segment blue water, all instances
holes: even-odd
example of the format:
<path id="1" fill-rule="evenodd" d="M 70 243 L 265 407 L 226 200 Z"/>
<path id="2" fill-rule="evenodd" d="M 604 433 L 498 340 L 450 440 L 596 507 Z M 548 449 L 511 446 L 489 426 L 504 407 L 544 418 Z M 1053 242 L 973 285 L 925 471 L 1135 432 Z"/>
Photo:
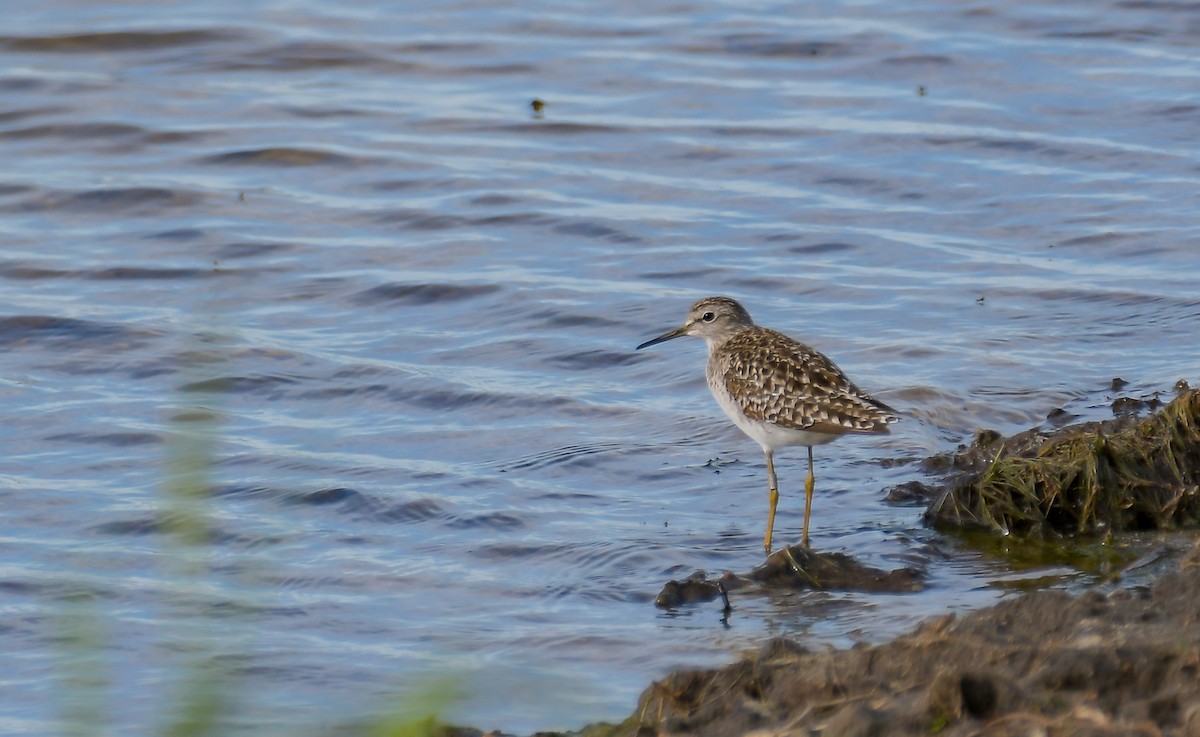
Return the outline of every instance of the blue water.
<path id="1" fill-rule="evenodd" d="M 217 663 L 229 682 L 229 732 L 308 734 L 385 710 L 445 676 L 460 694 L 440 710 L 453 721 L 520 733 L 624 718 L 650 681 L 682 665 L 717 665 L 779 633 L 817 647 L 887 639 L 930 615 L 987 605 L 1028 575 L 1068 584 L 1086 579 L 1070 569 L 1011 570 L 920 524 L 921 507 L 885 504 L 887 488 L 924 477 L 917 461 L 967 441 L 980 426 L 1010 433 L 1041 422 L 1056 407 L 1087 419 L 1111 416 L 1112 377 L 1131 381 L 1122 394 L 1142 397 L 1197 377 L 1200 5 L 1165 2 L 967 4 L 942 0 L 787 3 L 489 4 L 207 3 L 190 7 L 58 1 L 8 3 L 0 34 L 0 443 L 0 634 L 7 657 L 0 683 L 0 732 L 49 736 L 88 692 L 67 683 L 80 650 L 63 643 L 75 616 L 96 630 L 106 726 L 114 734 L 153 734 L 174 712 L 184 674 L 194 663 Z M 721 416 L 703 384 L 703 344 L 682 340 L 634 354 L 633 346 L 678 324 L 692 300 L 711 293 L 738 297 L 757 319 L 826 351 L 857 383 L 906 415 L 891 435 L 819 447 L 813 544 L 887 569 L 909 564 L 926 570 L 926 590 L 905 596 L 832 593 L 740 597 L 728 629 L 714 604 L 665 614 L 651 604 L 662 584 L 698 569 L 746 571 L 759 562 L 767 498 L 762 454 Z M 200 459 L 208 542 L 190 550 L 172 533 L 184 459 Z M 804 450 L 776 459 L 783 490 L 777 540 L 799 537 Z"/>

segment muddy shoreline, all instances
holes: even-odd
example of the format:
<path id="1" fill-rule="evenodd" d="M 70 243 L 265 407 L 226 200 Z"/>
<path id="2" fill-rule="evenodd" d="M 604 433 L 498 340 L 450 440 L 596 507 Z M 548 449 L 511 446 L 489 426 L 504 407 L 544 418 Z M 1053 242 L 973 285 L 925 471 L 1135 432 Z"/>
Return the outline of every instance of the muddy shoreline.
<path id="1" fill-rule="evenodd" d="M 882 644 L 816 652 L 789 638 L 775 638 L 754 654 L 726 667 L 677 671 L 647 687 L 632 714 L 620 724 L 595 724 L 568 735 L 615 737 L 655 735 L 759 735 L 863 737 L 922 735 L 1169 736 L 1200 737 L 1200 544 L 1193 533 L 1179 534 L 1174 550 L 1159 551 L 1161 576 L 1147 582 L 1123 583 L 1119 575 L 1077 595 L 1054 590 L 1028 592 L 972 613 L 928 618 L 909 633 Z M 1037 428 L 1006 439 L 984 434 L 952 456 L 938 485 L 924 488 L 930 496 L 927 523 L 1005 533 L 1014 543 L 1084 535 L 1105 537 L 1132 531 L 1193 529 L 1200 512 L 1200 394 L 1182 385 L 1175 400 L 1148 417 L 1117 416 L 1114 420 L 1045 431 Z M 722 598 L 739 589 L 809 588 L 905 591 L 921 585 L 920 570 L 877 571 L 844 556 L 792 547 L 777 552 L 753 572 L 710 580 L 701 575 L 668 583 L 655 604 L 671 608 Z M 449 733 L 468 737 L 483 734 L 474 729 L 448 729 Z"/>
<path id="2" fill-rule="evenodd" d="M 539 733 L 536 737 L 645 737 L 649 735 L 779 735 L 785 737 L 1029 736 L 1062 737 L 1200 737 L 1200 540 L 1166 554 L 1162 574 L 1149 584 L 1104 583 L 1078 595 L 1052 590 L 1028 592 L 970 614 L 932 617 L 890 642 L 841 650 L 812 650 L 789 638 L 773 638 L 758 651 L 728 666 L 679 670 L 649 685 L 632 713 L 620 724 L 593 724 L 575 732 Z M 444 734 L 465 737 L 502 734 L 464 728 L 446 728 Z"/>
<path id="3" fill-rule="evenodd" d="M 819 653 L 788 639 L 774 639 L 754 655 L 722 668 L 679 671 L 651 685 L 641 696 L 636 710 L 622 725 L 591 727 L 584 735 L 637 735 L 656 734 L 735 735 L 754 733 L 786 735 L 1176 735 L 1200 737 L 1200 549 L 1198 545 L 1175 560 L 1174 568 L 1149 586 L 1099 586 L 1076 597 L 1060 591 L 1030 592 L 963 616 L 948 615 L 927 620 L 910 633 L 883 644 Z"/>

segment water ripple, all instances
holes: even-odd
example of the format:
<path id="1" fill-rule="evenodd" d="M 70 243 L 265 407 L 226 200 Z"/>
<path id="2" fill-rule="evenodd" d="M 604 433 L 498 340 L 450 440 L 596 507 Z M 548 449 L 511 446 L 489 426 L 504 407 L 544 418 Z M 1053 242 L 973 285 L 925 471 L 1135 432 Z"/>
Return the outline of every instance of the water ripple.
<path id="1" fill-rule="evenodd" d="M 205 199 L 200 193 L 153 187 L 129 187 L 79 191 L 42 192 L 0 209 L 9 212 L 55 212 L 74 213 L 85 212 L 106 214 L 117 211 L 154 217 L 161 213 L 161 208 L 183 208 L 195 206 Z"/>
<path id="2" fill-rule="evenodd" d="M 605 14 L 565 4 L 435 4 L 408 14 L 319 0 L 255 12 L 228 0 L 178 7 L 69 1 L 7 6 L 0 46 L 4 308 L 0 313 L 6 516 L 0 530 L 0 581 L 14 628 L 0 706 L 32 734 L 61 731 L 43 625 L 72 596 L 91 602 L 113 636 L 112 697 L 126 704 L 113 731 L 148 734 L 171 717 L 129 684 L 163 682 L 161 653 L 196 651 L 179 621 L 220 620 L 214 660 L 253 676 L 246 731 L 262 731 L 258 713 L 322 725 L 455 663 L 485 671 L 448 718 L 524 734 L 622 718 L 648 682 L 677 665 L 710 665 L 781 631 L 819 647 L 890 634 L 928 615 L 986 604 L 1011 571 L 922 527 L 919 507 L 885 504 L 886 490 L 920 478 L 920 458 L 957 447 L 984 426 L 1008 433 L 1068 416 L 1111 415 L 1113 376 L 1125 377 L 1128 397 L 1166 389 L 1195 371 L 1198 164 L 1195 103 L 1197 11 L 1173 0 L 1015 3 L 980 12 L 943 0 L 788 6 L 704 2 Z M 927 591 L 897 600 L 857 594 L 740 598 L 730 629 L 704 607 L 661 617 L 648 602 L 667 577 L 751 567 L 760 560 L 766 493 L 762 451 L 727 422 L 708 395 L 699 340 L 635 354 L 633 346 L 677 324 L 696 297 L 719 292 L 743 300 L 757 320 L 816 345 L 906 417 L 887 438 L 847 439 L 817 454 L 816 543 L 880 566 L 931 564 Z M 212 491 L 199 500 L 215 530 L 198 580 L 173 581 L 172 506 L 163 478 L 181 452 L 195 453 Z M 795 539 L 803 522 L 804 452 L 777 454 L 782 493 L 776 535 Z M 508 675 L 548 673 L 536 689 Z M 175 443 L 196 431 L 212 443 Z"/>
<path id="3" fill-rule="evenodd" d="M 501 286 L 494 284 L 441 284 L 419 283 L 410 284 L 393 283 L 377 286 L 354 295 L 355 301 L 362 304 L 397 303 L 411 305 L 424 305 L 467 300 L 501 291 Z"/>
<path id="4" fill-rule="evenodd" d="M 155 433 L 141 432 L 108 432 L 104 433 L 64 433 L 46 436 L 45 441 L 58 441 L 97 445 L 106 445 L 116 447 L 159 444 L 163 442 L 161 436 Z"/>
<path id="5" fill-rule="evenodd" d="M 10 348 L 33 343 L 64 350 L 90 346 L 143 341 L 156 336 L 158 332 L 97 321 L 42 315 L 23 315 L 0 318 L 0 344 Z"/>
<path id="6" fill-rule="evenodd" d="M 273 146 L 255 149 L 233 151 L 209 156 L 202 159 L 204 163 L 218 165 L 267 166 L 291 167 L 300 166 L 353 166 L 363 163 L 365 159 L 323 150 L 307 148 Z"/>
<path id="7" fill-rule="evenodd" d="M 135 31 L 117 31 L 39 36 L 0 36 L 0 47 L 13 52 L 59 53 L 134 52 L 143 52 L 148 49 L 180 47 L 245 40 L 244 34 L 229 30 L 203 29 L 160 31 L 149 30 Z"/>

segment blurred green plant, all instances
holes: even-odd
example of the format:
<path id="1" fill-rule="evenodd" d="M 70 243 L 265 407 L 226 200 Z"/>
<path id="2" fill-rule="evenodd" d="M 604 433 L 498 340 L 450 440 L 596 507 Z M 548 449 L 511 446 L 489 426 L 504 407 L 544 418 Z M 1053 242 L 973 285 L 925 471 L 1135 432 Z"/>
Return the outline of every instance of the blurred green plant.
<path id="1" fill-rule="evenodd" d="M 421 685 L 399 701 L 394 708 L 371 722 L 363 731 L 364 737 L 433 737 L 446 734 L 448 727 L 439 721 L 438 714 L 460 698 L 460 688 L 458 682 L 451 678 L 434 679 Z"/>
<path id="2" fill-rule="evenodd" d="M 228 734 L 241 700 L 255 689 L 239 687 L 240 674 L 219 653 L 228 651 L 229 621 L 215 622 L 195 598 L 214 585 L 210 578 L 215 527 L 211 501 L 222 413 L 220 407 L 227 384 L 223 379 L 184 383 L 178 404 L 169 417 L 158 529 L 165 544 L 164 569 L 172 596 L 166 602 L 172 635 L 181 659 L 172 664 L 174 681 L 157 734 L 167 737 L 204 737 Z M 56 619 L 62 730 L 67 737 L 95 737 L 113 732 L 113 705 L 118 703 L 109 674 L 108 637 L 95 603 L 97 596 L 84 585 L 67 598 Z M 395 707 L 348 730 L 369 737 L 419 737 L 446 734 L 448 729 L 437 715 L 460 697 L 455 679 L 428 680 L 399 701 Z M 220 344 L 210 349 L 185 353 L 180 359 L 191 370 L 225 363 L 228 351 Z"/>
<path id="3" fill-rule="evenodd" d="M 100 618 L 95 609 L 92 594 L 81 591 L 67 598 L 54 620 L 55 641 L 60 649 L 61 656 L 58 661 L 58 676 L 64 697 L 61 702 L 61 718 L 63 725 L 63 734 L 69 737 L 93 737 L 107 733 L 112 718 L 107 706 L 111 685 L 104 650 L 106 638 Z"/>

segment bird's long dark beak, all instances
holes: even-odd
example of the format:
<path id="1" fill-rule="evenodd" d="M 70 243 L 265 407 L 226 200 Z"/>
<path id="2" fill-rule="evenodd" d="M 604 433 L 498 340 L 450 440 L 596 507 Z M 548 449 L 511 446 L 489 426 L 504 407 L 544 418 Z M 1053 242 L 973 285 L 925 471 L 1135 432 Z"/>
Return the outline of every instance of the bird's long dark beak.
<path id="1" fill-rule="evenodd" d="M 647 347 L 686 335 L 686 326 L 681 326 L 672 330 L 657 337 L 647 341 L 637 346 L 635 350 L 640 350 Z"/>

